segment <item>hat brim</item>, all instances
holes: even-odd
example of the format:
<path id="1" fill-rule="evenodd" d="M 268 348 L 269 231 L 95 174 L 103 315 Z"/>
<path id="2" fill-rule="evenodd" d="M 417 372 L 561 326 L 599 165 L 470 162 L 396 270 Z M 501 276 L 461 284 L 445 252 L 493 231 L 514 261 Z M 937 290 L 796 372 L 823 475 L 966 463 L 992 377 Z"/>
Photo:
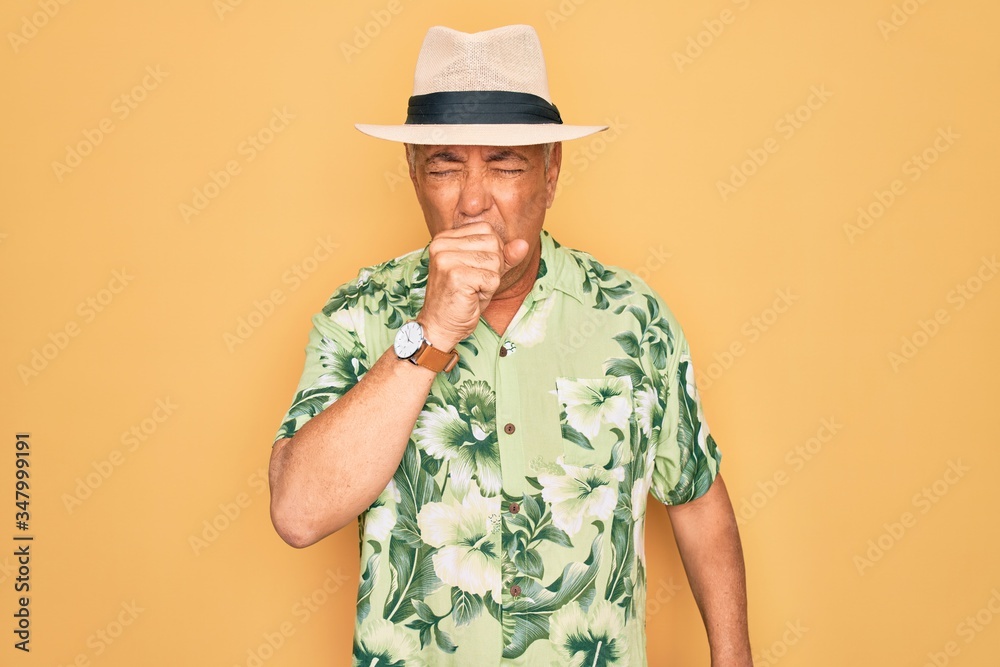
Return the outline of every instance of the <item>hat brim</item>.
<path id="1" fill-rule="evenodd" d="M 388 125 L 354 124 L 358 130 L 370 136 L 387 140 L 414 144 L 508 146 L 529 145 L 576 139 L 606 130 L 609 126 L 585 126 L 550 123 L 530 124 L 448 124 L 442 125 L 416 124 Z"/>

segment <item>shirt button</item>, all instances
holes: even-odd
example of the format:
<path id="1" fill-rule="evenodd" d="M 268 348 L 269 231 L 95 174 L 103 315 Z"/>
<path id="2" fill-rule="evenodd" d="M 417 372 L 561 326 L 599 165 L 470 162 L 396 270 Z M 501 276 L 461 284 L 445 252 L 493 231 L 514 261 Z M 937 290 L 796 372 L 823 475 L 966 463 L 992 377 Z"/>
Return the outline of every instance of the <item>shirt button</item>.
<path id="1" fill-rule="evenodd" d="M 513 597 L 517 597 L 521 594 L 521 589 L 519 585 L 514 584 L 510 588 L 510 592 Z"/>
<path id="2" fill-rule="evenodd" d="M 506 357 L 508 353 L 508 352 L 507 348 L 502 346 L 499 351 L 499 356 L 502 357 Z"/>
<path id="3" fill-rule="evenodd" d="M 515 431 L 515 427 L 513 423 L 507 423 L 504 427 L 504 432 L 507 434 L 511 434 Z"/>
<path id="4" fill-rule="evenodd" d="M 519 512 L 519 504 L 515 502 L 511 502 L 513 503 L 510 503 L 509 508 L 508 508 L 510 512 L 515 514 Z"/>

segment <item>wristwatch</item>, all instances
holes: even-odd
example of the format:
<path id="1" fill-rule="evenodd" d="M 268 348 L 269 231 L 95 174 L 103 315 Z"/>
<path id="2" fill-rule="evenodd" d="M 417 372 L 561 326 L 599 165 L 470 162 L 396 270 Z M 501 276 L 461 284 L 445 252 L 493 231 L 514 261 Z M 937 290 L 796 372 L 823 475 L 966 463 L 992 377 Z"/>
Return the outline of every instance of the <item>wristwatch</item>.
<path id="1" fill-rule="evenodd" d="M 435 348 L 424 336 L 423 328 L 417 320 L 411 319 L 403 324 L 397 332 L 394 341 L 394 348 L 398 358 L 402 360 L 406 359 L 414 363 L 438 372 L 451 370 L 459 360 L 459 354 L 454 350 L 447 352 Z"/>

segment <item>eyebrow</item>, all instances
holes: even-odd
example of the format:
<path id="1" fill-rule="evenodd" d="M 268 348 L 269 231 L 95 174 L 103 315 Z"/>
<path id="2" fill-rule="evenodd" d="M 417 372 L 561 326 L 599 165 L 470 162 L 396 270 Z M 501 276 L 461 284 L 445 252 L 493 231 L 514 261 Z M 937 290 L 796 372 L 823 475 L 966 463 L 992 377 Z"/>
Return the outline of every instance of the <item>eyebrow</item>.
<path id="1" fill-rule="evenodd" d="M 427 157 L 425 161 L 428 164 L 436 161 L 451 162 L 456 162 L 460 163 L 465 162 L 456 153 L 445 150 L 440 150 Z"/>
<path id="2" fill-rule="evenodd" d="M 502 149 L 488 154 L 485 161 L 489 162 L 502 161 L 512 159 L 517 160 L 523 163 L 527 163 L 528 161 L 526 157 L 520 153 L 512 149 Z"/>
<path id="3" fill-rule="evenodd" d="M 516 160 L 523 163 L 528 163 L 527 157 L 512 149 L 506 148 L 491 152 L 486 157 L 485 162 L 496 162 L 508 160 Z M 465 161 L 460 155 L 448 150 L 439 150 L 426 158 L 425 163 L 430 164 L 437 161 L 446 162 L 464 163 Z"/>

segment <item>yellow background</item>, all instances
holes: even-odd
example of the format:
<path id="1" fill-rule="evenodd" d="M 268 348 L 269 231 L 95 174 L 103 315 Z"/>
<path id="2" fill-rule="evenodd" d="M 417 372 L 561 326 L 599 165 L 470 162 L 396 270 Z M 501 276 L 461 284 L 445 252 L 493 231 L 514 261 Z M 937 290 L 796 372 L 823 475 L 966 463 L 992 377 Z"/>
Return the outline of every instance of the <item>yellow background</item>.
<path id="1" fill-rule="evenodd" d="M 1000 247 L 997 211 L 999 5 L 989 2 L 815 2 L 721 0 L 662 3 L 552 0 L 495 3 L 389 2 L 160 2 L 20 0 L 3 6 L 0 264 L 3 321 L 0 504 L 0 663 L 7 665 L 249 665 L 262 652 L 267 666 L 349 664 L 358 569 L 357 532 L 349 527 L 303 551 L 285 546 L 270 527 L 265 479 L 270 445 L 301 372 L 309 318 L 357 269 L 424 245 L 428 233 L 403 170 L 403 146 L 359 134 L 353 122 L 402 123 L 419 44 L 431 24 L 476 31 L 511 23 L 532 23 L 543 41 L 553 98 L 568 124 L 617 123 L 613 131 L 564 144 L 564 181 L 545 225 L 560 242 L 645 275 L 676 312 L 690 340 L 709 422 L 725 457 L 721 469 L 741 518 L 756 665 L 925 665 L 995 666 L 1000 654 L 997 420 L 1000 282 L 989 263 Z M 707 641 L 662 507 L 651 503 L 648 525 L 650 665 L 708 665 Z M 32 652 L 13 650 L 13 436 L 26 429 L 32 442 Z M 181 213 L 231 160 L 239 170 L 196 216 Z M 52 166 L 101 127 L 112 127 L 69 172 Z M 863 230 L 857 223 L 859 206 L 878 212 L 878 198 L 890 203 Z M 226 340 L 259 307 L 247 340 Z M 269 137 L 274 108 L 295 116 Z M 272 141 L 253 154 L 243 142 L 257 134 Z M 142 441 L 122 438 L 132 428 L 147 430 Z M 67 504 L 82 482 L 90 495 Z"/>

